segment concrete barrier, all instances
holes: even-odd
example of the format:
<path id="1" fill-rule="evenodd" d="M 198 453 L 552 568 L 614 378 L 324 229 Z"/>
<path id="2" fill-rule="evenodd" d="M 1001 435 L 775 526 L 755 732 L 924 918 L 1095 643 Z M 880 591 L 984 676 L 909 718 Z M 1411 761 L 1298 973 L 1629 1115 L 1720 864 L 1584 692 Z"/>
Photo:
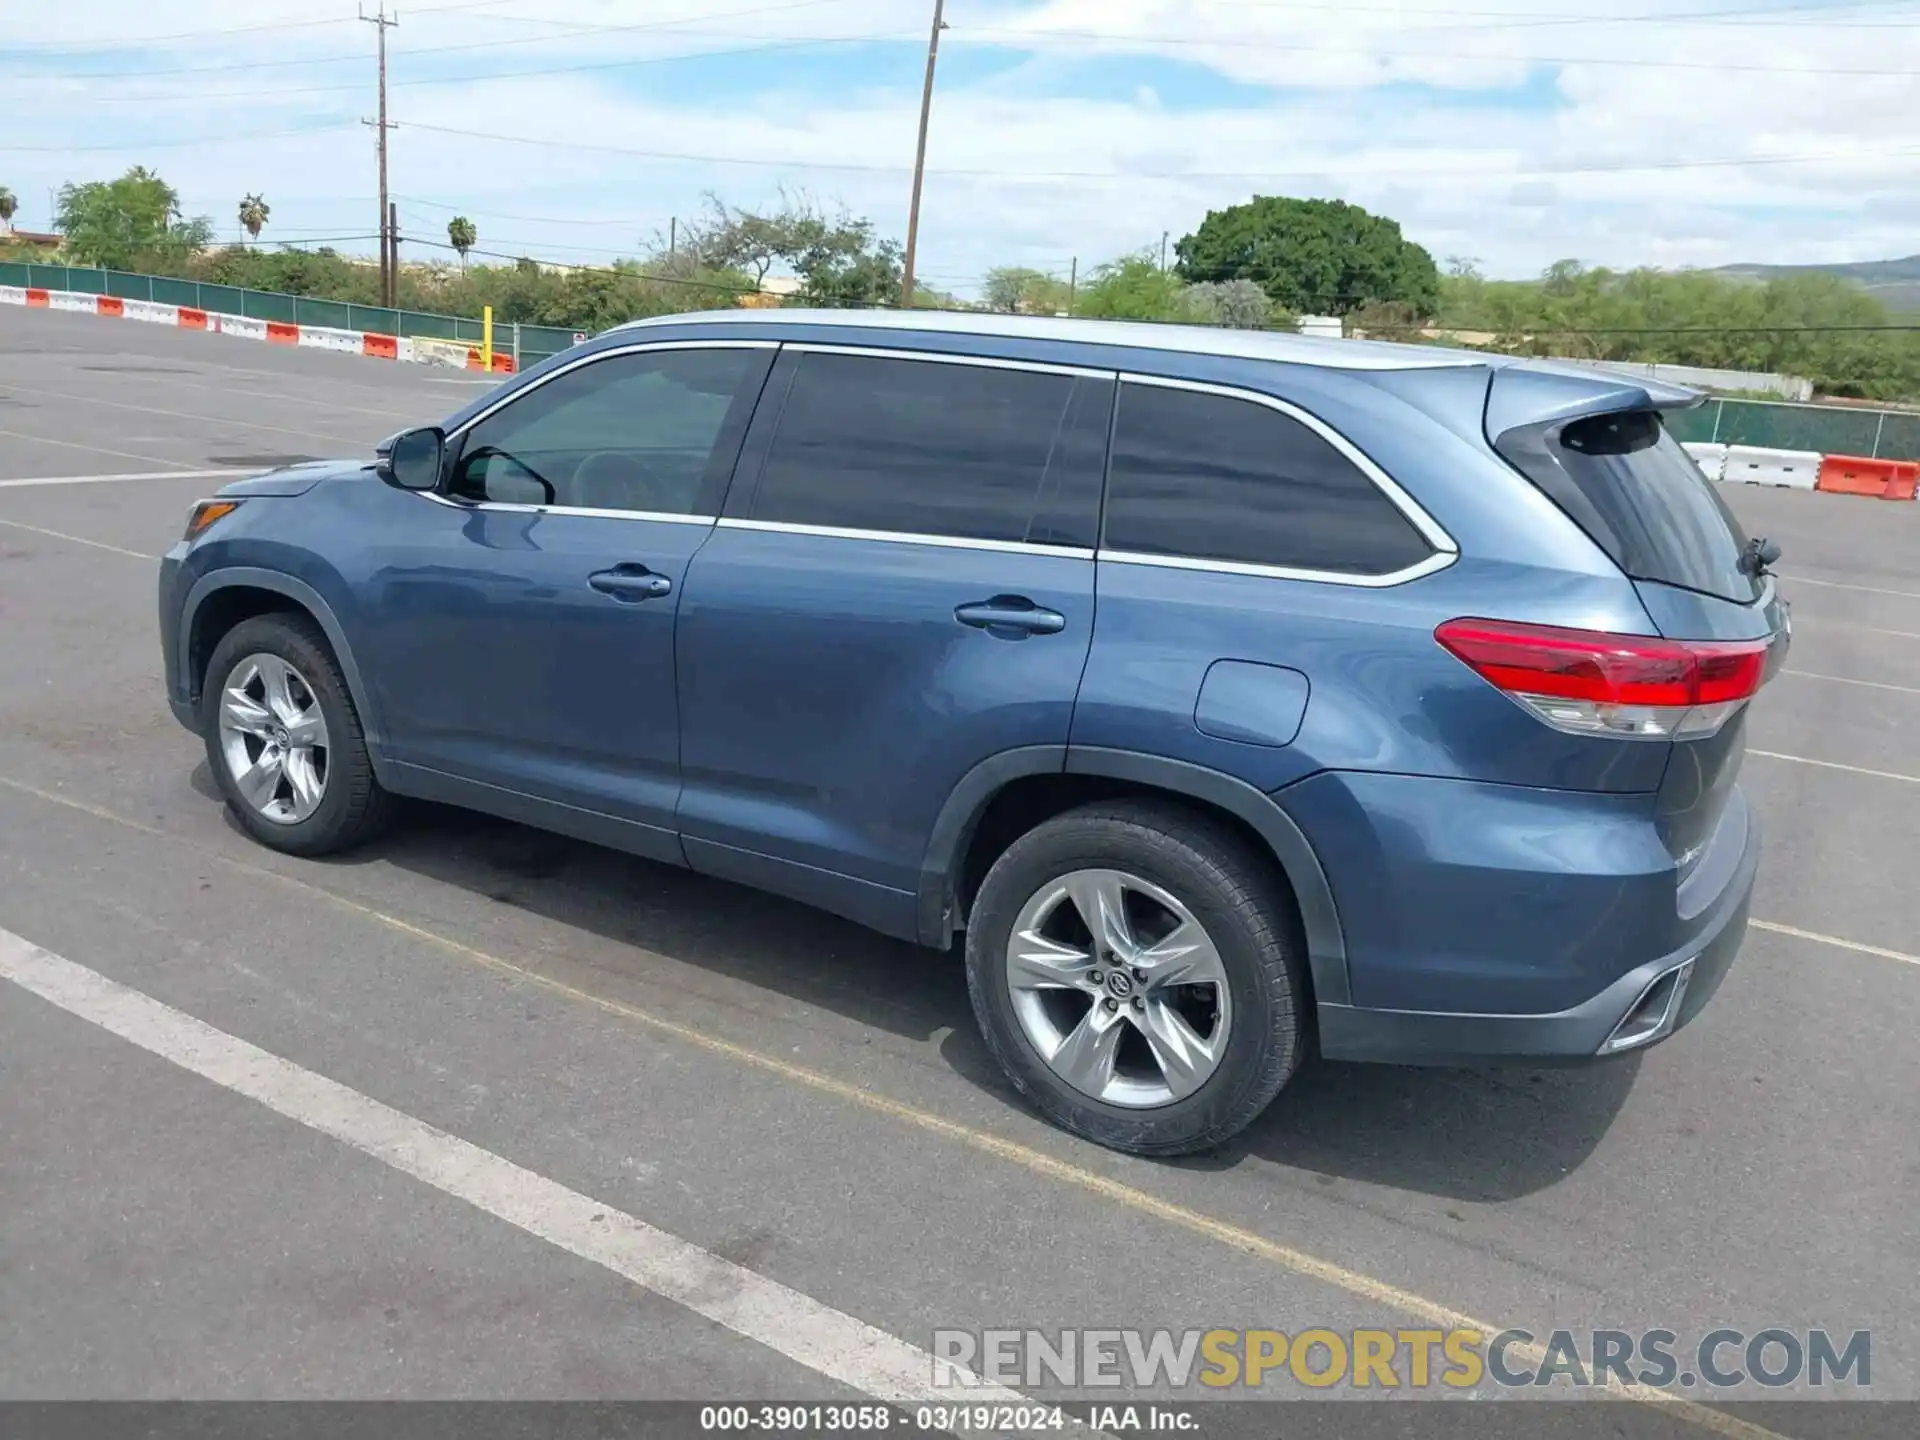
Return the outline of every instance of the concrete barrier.
<path id="1" fill-rule="evenodd" d="M 1812 490 L 1817 480 L 1823 456 L 1819 453 L 1734 445 L 1728 447 L 1723 478 L 1729 482 Z"/>
<path id="2" fill-rule="evenodd" d="M 1683 446 L 1709 480 L 1719 481 L 1725 479 L 1729 446 L 1724 444 L 1691 442 Z"/>

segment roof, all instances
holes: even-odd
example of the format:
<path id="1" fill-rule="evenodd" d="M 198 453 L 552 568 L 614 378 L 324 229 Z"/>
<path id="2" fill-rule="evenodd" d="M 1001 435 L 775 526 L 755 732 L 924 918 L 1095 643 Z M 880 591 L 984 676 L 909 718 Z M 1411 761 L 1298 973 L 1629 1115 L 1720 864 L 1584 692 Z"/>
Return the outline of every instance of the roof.
<path id="1" fill-rule="evenodd" d="M 1263 360 L 1335 369 L 1374 371 L 1500 366 L 1510 358 L 1448 348 L 1305 336 L 1290 333 L 1165 324 L 979 312 L 873 310 L 731 309 L 651 317 L 615 327 L 616 331 L 684 324 L 745 324 L 801 328 L 830 327 L 945 335 L 966 335 L 1165 351 Z"/>

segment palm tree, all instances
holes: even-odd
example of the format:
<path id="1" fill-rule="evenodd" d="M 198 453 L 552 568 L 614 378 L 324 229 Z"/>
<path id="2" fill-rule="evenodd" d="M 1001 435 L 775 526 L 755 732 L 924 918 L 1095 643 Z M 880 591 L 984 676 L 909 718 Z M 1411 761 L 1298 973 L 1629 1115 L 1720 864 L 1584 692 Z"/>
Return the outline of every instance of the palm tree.
<path id="1" fill-rule="evenodd" d="M 251 193 L 244 196 L 238 207 L 238 219 L 253 240 L 257 242 L 261 230 L 270 218 L 270 207 L 258 193 Z"/>
<path id="2" fill-rule="evenodd" d="M 464 271 L 468 253 L 477 242 L 477 230 L 472 221 L 464 216 L 456 216 L 448 224 L 448 233 L 450 244 L 459 253 Z"/>
<path id="3" fill-rule="evenodd" d="M 12 220 L 18 206 L 17 198 L 10 189 L 0 185 L 0 223 L 5 223 L 10 232 L 12 229 Z"/>

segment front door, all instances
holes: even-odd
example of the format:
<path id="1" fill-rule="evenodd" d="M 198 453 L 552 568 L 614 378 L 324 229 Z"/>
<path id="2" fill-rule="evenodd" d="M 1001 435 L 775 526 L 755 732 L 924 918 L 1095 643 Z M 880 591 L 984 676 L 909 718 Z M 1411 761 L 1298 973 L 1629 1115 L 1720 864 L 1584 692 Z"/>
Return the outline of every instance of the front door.
<path id="1" fill-rule="evenodd" d="M 1065 744 L 1093 626 L 1093 543 L 1113 386 L 1111 373 L 788 346 L 770 377 L 721 523 L 692 564 L 680 617 L 679 682 L 684 732 L 680 829 L 694 868 L 791 893 L 894 933 L 912 933 L 918 875 L 934 821 L 957 780 L 989 755 L 1024 746 Z"/>
<path id="2" fill-rule="evenodd" d="M 620 819 L 638 827 L 636 848 L 679 859 L 672 831 L 680 759 L 673 659 L 675 618 L 690 560 L 708 536 L 772 352 L 771 346 L 656 345 L 604 354 L 535 382 L 456 436 L 444 493 L 422 498 L 396 530 L 370 539 L 378 554 L 368 626 L 393 762 Z"/>

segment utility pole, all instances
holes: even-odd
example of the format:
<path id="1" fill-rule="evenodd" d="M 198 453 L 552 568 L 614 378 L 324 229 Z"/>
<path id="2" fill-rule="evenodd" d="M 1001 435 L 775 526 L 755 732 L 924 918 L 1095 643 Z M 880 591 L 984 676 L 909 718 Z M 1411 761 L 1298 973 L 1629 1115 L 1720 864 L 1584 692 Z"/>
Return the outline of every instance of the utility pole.
<path id="1" fill-rule="evenodd" d="M 1068 303 L 1067 304 L 1067 314 L 1071 317 L 1074 313 L 1077 294 L 1077 255 L 1071 259 Z"/>
<path id="2" fill-rule="evenodd" d="M 925 74 L 903 267 L 901 308 L 912 308 L 914 303 L 916 249 L 930 111 L 933 93 L 940 32 L 946 27 L 943 17 L 944 0 L 935 0 L 933 19 Z"/>
<path id="3" fill-rule="evenodd" d="M 361 122 L 375 128 L 377 136 L 381 281 L 382 304 L 390 309 L 396 304 L 397 277 L 392 264 L 393 243 L 390 227 L 391 208 L 388 196 L 388 132 L 396 127 L 387 120 L 387 89 L 386 30 L 399 24 L 398 16 L 386 17 L 383 0 L 375 16 L 366 16 L 362 7 L 359 11 L 359 20 L 376 25 L 378 37 L 378 118 Z"/>
<path id="4" fill-rule="evenodd" d="M 1167 268 L 1167 247 L 1169 235 L 1168 231 L 1163 230 L 1160 251 L 1160 270 L 1164 274 Z"/>
<path id="5" fill-rule="evenodd" d="M 398 308 L 399 294 L 400 264 L 399 256 L 400 234 L 396 203 L 389 201 L 386 231 L 387 257 L 386 269 L 391 287 L 387 302 L 388 308 Z"/>

